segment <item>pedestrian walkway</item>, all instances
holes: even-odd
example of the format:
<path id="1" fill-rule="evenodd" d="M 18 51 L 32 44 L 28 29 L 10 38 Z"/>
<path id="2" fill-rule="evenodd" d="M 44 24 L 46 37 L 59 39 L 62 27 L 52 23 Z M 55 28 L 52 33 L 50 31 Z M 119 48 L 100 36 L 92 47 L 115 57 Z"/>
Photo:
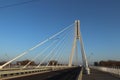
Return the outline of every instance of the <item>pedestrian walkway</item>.
<path id="1" fill-rule="evenodd" d="M 82 80 L 120 80 L 120 78 L 115 77 L 112 75 L 108 73 L 100 71 L 93 69 L 91 69 L 91 73 L 92 74 L 88 75 L 83 74 Z"/>

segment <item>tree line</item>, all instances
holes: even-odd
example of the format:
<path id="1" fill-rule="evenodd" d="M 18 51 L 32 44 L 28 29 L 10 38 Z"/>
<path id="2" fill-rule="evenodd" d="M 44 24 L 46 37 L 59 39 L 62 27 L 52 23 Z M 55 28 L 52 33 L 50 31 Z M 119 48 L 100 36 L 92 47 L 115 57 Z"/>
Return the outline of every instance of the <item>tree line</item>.
<path id="1" fill-rule="evenodd" d="M 94 62 L 94 66 L 99 66 L 112 67 L 117 67 L 115 66 L 120 67 L 120 61 L 108 60 L 109 61 L 104 61 Z"/>
<path id="2" fill-rule="evenodd" d="M 15 63 L 11 63 L 8 65 L 7 66 L 15 66 L 15 65 L 18 65 L 18 66 L 23 66 L 30 62 L 30 64 L 29 64 L 30 66 L 35 66 L 38 65 L 39 63 L 36 63 L 35 61 L 32 61 L 27 59 L 26 60 L 22 60 L 22 61 L 17 61 Z M 58 61 L 55 60 L 51 60 L 52 61 L 46 62 L 46 63 L 43 63 L 41 65 L 44 66 L 48 64 L 50 66 L 51 65 L 53 66 L 54 65 L 55 66 L 55 65 L 62 65 L 62 64 L 58 64 Z M 0 61 L 0 65 L 2 65 L 5 64 L 7 61 Z M 48 63 L 49 63 L 49 64 Z"/>

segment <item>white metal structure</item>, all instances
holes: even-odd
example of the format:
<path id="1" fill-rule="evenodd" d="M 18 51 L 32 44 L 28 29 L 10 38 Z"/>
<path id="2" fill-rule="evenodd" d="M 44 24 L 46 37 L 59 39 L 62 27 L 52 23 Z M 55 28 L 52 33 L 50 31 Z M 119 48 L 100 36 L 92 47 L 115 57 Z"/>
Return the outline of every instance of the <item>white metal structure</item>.
<path id="1" fill-rule="evenodd" d="M 83 64 L 83 68 L 87 74 L 90 74 L 88 66 L 88 61 L 87 63 L 86 55 L 84 49 L 82 38 L 80 30 L 80 22 L 81 21 L 77 20 L 75 22 L 75 33 L 74 37 L 73 46 L 71 44 L 72 48 L 72 51 L 70 55 L 70 58 L 66 60 L 69 60 L 69 62 L 68 66 L 71 67 L 72 65 L 73 58 L 75 51 L 76 49 L 77 51 L 77 41 L 81 42 L 80 43 L 82 56 Z M 0 69 L 2 69 L 8 65 L 9 64 L 18 59 L 32 51 L 37 48 L 44 44 L 50 40 L 54 38 L 67 30 L 71 27 L 71 25 L 65 28 L 59 32 L 50 37 L 43 41 L 31 48 L 25 51 L 16 57 L 11 60 L 0 66 Z M 47 56 L 45 56 L 37 67 L 37 68 L 40 67 L 41 64 L 47 59 L 50 54 L 51 56 L 54 50 L 54 48 L 55 50 L 58 44 L 55 46 L 54 47 Z M 23 68 L 25 68 L 32 62 L 30 62 L 26 64 Z M 36 57 L 31 60 L 33 60 L 37 58 L 39 56 L 37 55 Z M 63 37 L 62 38 L 63 40 Z"/>
<path id="2" fill-rule="evenodd" d="M 83 71 L 84 69 L 85 73 L 90 74 L 90 70 L 89 69 L 87 60 L 85 52 L 83 43 L 81 34 L 80 29 L 80 22 L 81 21 L 77 20 L 75 22 L 75 33 L 74 40 L 71 53 L 69 60 L 69 62 L 68 66 L 71 67 L 72 66 L 72 62 L 75 51 L 75 49 L 77 45 L 77 40 L 80 41 L 81 50 L 83 63 Z"/>

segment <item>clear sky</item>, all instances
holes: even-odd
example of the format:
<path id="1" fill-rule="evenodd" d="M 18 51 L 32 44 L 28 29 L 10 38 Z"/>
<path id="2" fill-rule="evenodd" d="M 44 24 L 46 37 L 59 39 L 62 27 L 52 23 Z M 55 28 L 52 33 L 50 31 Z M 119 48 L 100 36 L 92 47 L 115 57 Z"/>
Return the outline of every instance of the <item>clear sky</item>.
<path id="1" fill-rule="evenodd" d="M 78 18 L 81 22 L 81 30 L 83 38 L 85 48 L 87 56 L 89 57 L 90 56 L 92 60 L 96 61 L 103 60 L 120 60 L 120 0 L 36 0 L 32 2 L 30 2 L 26 4 L 12 5 L 13 4 L 24 3 L 22 2 L 28 1 L 32 1 L 30 0 L 0 0 L 0 55 L 2 59 L 5 54 L 6 54 L 10 57 L 15 56 L 24 51 L 32 47 L 41 41 L 42 41 L 56 33 L 71 24 Z"/>

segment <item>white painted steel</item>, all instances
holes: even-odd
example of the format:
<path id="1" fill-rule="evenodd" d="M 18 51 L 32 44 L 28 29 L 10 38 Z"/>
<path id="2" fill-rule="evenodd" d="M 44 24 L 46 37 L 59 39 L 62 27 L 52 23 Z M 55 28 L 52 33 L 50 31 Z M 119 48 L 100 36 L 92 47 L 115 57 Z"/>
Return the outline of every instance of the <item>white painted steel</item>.
<path id="1" fill-rule="evenodd" d="M 87 74 L 90 74 L 90 69 L 89 69 L 87 60 L 86 55 L 84 48 L 84 47 L 81 34 L 80 29 L 80 22 L 81 21 L 77 20 L 75 22 L 75 35 L 72 49 L 69 61 L 69 65 L 67 66 L 72 66 L 72 62 L 75 51 L 77 39 L 78 40 L 80 41 L 81 51 L 83 63 L 84 72 Z"/>

